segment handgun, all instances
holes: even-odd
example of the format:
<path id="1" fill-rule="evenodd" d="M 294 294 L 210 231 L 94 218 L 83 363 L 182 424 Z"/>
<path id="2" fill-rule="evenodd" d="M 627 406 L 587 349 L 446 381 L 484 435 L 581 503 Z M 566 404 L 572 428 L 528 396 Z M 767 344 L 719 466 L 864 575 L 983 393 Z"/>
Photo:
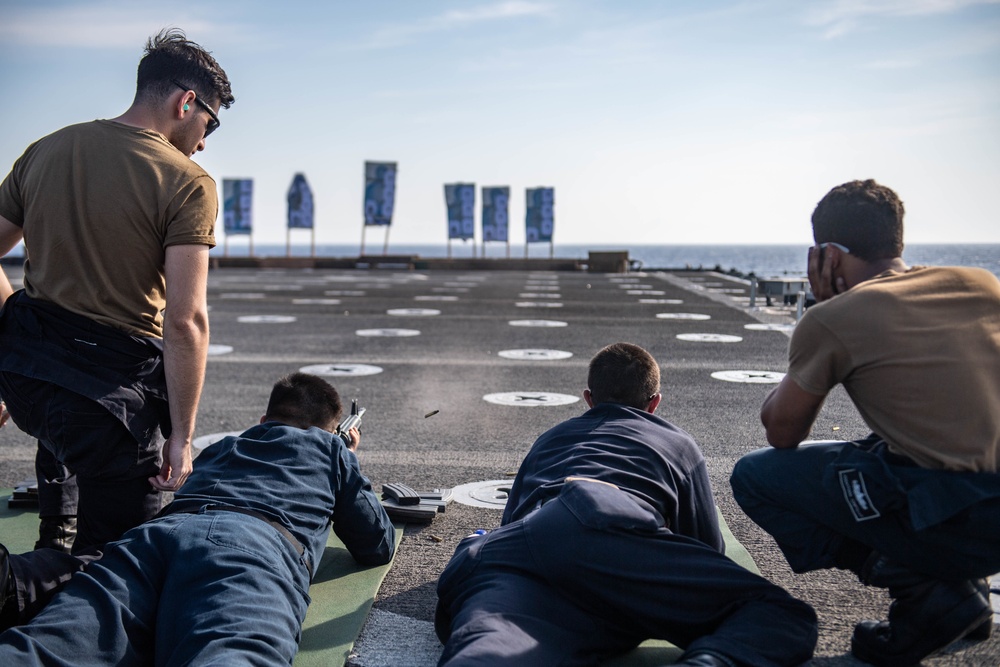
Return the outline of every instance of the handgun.
<path id="1" fill-rule="evenodd" d="M 353 399 L 350 414 L 341 421 L 337 429 L 337 433 L 344 441 L 349 448 L 352 445 L 348 432 L 353 428 L 361 429 L 362 417 L 366 413 L 366 408 L 359 407 L 357 399 Z"/>

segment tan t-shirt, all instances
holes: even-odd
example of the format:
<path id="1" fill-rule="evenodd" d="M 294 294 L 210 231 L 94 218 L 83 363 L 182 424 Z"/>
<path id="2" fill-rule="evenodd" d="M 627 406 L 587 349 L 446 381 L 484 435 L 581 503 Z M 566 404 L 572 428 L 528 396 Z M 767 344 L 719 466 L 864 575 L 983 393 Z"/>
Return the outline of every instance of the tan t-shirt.
<path id="1" fill-rule="evenodd" d="M 24 283 L 28 296 L 48 301 L 99 322 L 138 335 L 161 337 L 165 292 L 164 263 L 167 246 L 187 244 L 215 245 L 214 228 L 219 209 L 215 181 L 200 167 L 158 133 L 103 120 L 66 127 L 29 146 L 0 187 L 0 215 L 23 228 L 26 257 Z"/>
<path id="2" fill-rule="evenodd" d="M 1000 281 L 987 270 L 961 267 L 916 267 L 904 273 L 886 272 L 808 310 L 794 331 L 789 350 L 789 374 L 802 389 L 821 396 L 841 382 L 869 427 L 886 440 L 892 450 L 907 456 L 926 468 L 997 472 L 1000 453 Z"/>

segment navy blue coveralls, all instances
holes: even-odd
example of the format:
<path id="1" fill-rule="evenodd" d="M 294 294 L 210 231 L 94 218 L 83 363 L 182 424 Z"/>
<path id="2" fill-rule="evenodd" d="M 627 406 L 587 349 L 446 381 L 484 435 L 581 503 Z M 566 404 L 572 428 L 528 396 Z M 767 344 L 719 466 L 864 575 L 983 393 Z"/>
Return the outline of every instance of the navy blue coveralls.
<path id="1" fill-rule="evenodd" d="M 762 448 L 738 460 L 731 479 L 734 497 L 749 517 L 775 538 L 793 571 L 798 573 L 837 566 L 836 556 L 851 539 L 915 570 L 938 579 L 956 581 L 988 577 L 1000 569 L 1000 473 L 952 471 L 924 468 L 904 456 L 892 453 L 882 439 L 874 434 L 864 441 L 850 442 L 835 441 L 801 445 L 793 449 Z"/>
<path id="2" fill-rule="evenodd" d="M 195 461 L 194 470 L 163 515 L 127 532 L 122 539 L 107 546 L 101 559 L 88 565 L 28 624 L 0 633 L 0 664 L 52 666 L 234 664 L 267 667 L 293 662 L 309 600 L 308 586 L 325 548 L 331 525 L 358 563 L 372 565 L 388 563 L 394 552 L 395 530 L 354 456 L 339 437 L 317 428 L 299 429 L 270 421 L 208 447 Z"/>
<path id="3" fill-rule="evenodd" d="M 599 404 L 583 415 L 563 423 L 540 436 L 526 457 L 513 484 L 500 529 L 464 539 L 439 580 L 436 630 L 445 647 L 440 665 L 595 665 L 603 658 L 631 649 L 647 638 L 666 639 L 691 652 L 708 652 L 735 665 L 796 665 L 810 659 L 817 639 L 816 616 L 811 607 L 725 557 L 704 458 L 690 434 L 647 412 L 616 404 Z M 589 481 L 566 481 L 566 477 L 581 477 Z"/>

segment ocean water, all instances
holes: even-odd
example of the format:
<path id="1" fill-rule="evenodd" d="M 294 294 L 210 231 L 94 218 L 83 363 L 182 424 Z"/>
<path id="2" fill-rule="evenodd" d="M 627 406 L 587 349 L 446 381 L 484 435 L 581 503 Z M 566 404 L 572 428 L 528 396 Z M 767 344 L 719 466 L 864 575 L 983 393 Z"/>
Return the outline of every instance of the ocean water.
<path id="1" fill-rule="evenodd" d="M 590 244 L 555 244 L 553 255 L 559 258 L 586 259 L 589 251 L 628 250 L 630 260 L 637 260 L 643 269 L 670 269 L 690 267 L 732 269 L 742 273 L 754 273 L 758 276 L 804 276 L 808 245 L 783 244 L 769 245 L 656 245 L 631 244 L 613 245 Z M 903 257 L 910 265 L 940 265 L 973 266 L 984 268 L 1000 277 L 1000 244 L 916 244 L 906 246 Z M 448 257 L 447 244 L 394 244 L 390 242 L 387 254 L 411 254 L 427 258 Z M 316 245 L 316 256 L 357 257 L 360 251 L 360 245 Z M 457 242 L 451 246 L 451 257 L 466 257 L 479 256 L 483 245 Z M 286 256 L 286 245 L 254 244 L 254 256 Z M 486 258 L 500 258 L 507 256 L 507 246 L 495 242 L 486 247 Z M 230 245 L 228 256 L 245 256 L 249 253 L 247 244 L 237 241 Z M 549 257 L 548 244 L 533 244 L 529 249 L 529 257 Z M 292 244 L 291 251 L 292 256 L 306 256 L 310 254 L 310 246 Z M 365 254 L 383 255 L 383 245 L 368 243 Z M 519 244 L 510 246 L 510 257 L 525 257 L 524 246 Z M 224 249 L 222 243 L 212 251 L 212 256 L 222 256 Z"/>

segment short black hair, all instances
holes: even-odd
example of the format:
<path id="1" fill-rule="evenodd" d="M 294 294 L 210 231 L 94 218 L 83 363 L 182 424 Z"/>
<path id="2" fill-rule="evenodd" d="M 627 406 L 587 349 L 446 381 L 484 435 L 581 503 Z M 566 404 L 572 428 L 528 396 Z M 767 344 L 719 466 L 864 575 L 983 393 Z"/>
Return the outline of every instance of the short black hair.
<path id="1" fill-rule="evenodd" d="M 904 207 L 896 192 L 870 179 L 863 181 L 852 181 L 833 188 L 818 204 L 812 215 L 813 236 L 816 243 L 835 242 L 847 247 L 851 254 L 866 261 L 871 261 L 901 257 L 903 249 L 903 227 Z"/>
<path id="2" fill-rule="evenodd" d="M 136 101 L 163 98 L 170 94 L 177 87 L 174 80 L 193 90 L 205 103 L 218 102 L 222 108 L 229 108 L 235 100 L 227 74 L 210 53 L 194 42 L 187 39 L 183 31 L 176 28 L 162 30 L 147 41 L 144 55 L 138 66 L 136 92 Z"/>
<path id="3" fill-rule="evenodd" d="M 332 432 L 339 423 L 342 412 L 342 403 L 338 392 L 334 387 L 318 376 L 299 372 L 295 372 L 281 378 L 274 384 L 266 410 L 265 421 L 276 421 L 300 428 L 318 427 Z"/>
<path id="4" fill-rule="evenodd" d="M 660 371 L 656 360 L 645 350 L 637 345 L 620 342 L 605 347 L 594 356 L 589 365 L 588 385 L 593 403 L 618 403 L 644 410 L 660 388 Z"/>

